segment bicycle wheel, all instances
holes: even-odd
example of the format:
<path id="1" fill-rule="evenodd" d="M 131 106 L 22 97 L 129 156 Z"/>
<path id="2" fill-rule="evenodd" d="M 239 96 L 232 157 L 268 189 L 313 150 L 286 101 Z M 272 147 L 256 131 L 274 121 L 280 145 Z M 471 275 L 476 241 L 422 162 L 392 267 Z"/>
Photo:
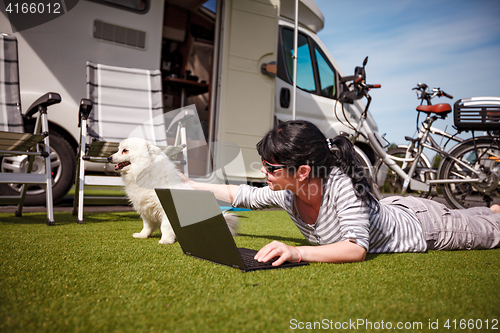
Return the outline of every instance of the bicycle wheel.
<path id="1" fill-rule="evenodd" d="M 382 199 L 382 196 L 375 180 L 374 171 L 374 169 L 369 159 L 365 153 L 358 147 L 354 146 L 355 151 L 357 154 L 359 158 L 359 162 L 362 163 L 363 171 L 364 175 L 368 178 L 368 182 L 370 183 L 371 187 L 370 191 L 375 198 L 379 200 Z"/>
<path id="2" fill-rule="evenodd" d="M 476 138 L 476 145 L 472 139 L 463 142 L 455 147 L 450 151 L 450 155 L 464 163 L 476 172 L 471 171 L 448 156 L 442 161 L 439 170 L 439 179 L 471 179 L 470 183 L 468 182 L 441 184 L 444 196 L 450 205 L 457 209 L 481 206 L 485 206 L 489 207 L 493 204 L 500 204 L 500 188 L 499 184 L 500 174 L 500 146 L 499 141 L 489 137 Z"/>
<path id="3" fill-rule="evenodd" d="M 391 195 L 401 195 L 404 180 L 394 171 L 390 169 L 380 158 L 375 165 L 374 170 L 375 179 L 381 193 L 386 196 Z M 433 179 L 432 169 L 432 165 L 426 156 L 422 154 L 412 178 L 425 183 L 428 180 Z M 388 149 L 387 154 L 398 158 L 404 158 L 407 150 L 406 146 L 399 146 L 396 148 Z M 406 194 L 414 194 L 424 198 L 429 197 L 432 191 L 432 187 L 429 191 L 413 191 L 408 188 Z M 401 162 L 396 160 L 396 162 L 407 174 L 411 166 L 411 162 Z M 412 157 L 415 157 L 416 152 L 413 152 Z"/>

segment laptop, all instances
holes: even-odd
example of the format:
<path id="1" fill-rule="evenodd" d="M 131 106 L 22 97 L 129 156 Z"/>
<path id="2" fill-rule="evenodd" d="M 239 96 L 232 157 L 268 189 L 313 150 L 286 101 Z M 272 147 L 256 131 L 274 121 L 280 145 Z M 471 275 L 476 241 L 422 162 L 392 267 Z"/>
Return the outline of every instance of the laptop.
<path id="1" fill-rule="evenodd" d="M 171 224 L 181 248 L 186 255 L 239 269 L 244 272 L 255 270 L 285 268 L 308 265 L 307 262 L 294 263 L 286 262 L 279 266 L 272 266 L 273 259 L 265 263 L 255 261 L 256 250 L 237 247 L 213 193 L 209 191 L 204 191 L 180 189 L 155 189 L 156 193 Z"/>

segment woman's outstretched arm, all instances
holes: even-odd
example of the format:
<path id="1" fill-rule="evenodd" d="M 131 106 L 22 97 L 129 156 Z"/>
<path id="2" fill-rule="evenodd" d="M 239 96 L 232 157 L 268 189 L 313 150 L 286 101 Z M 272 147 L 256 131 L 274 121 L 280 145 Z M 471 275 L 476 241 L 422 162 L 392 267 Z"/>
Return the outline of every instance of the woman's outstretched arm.
<path id="1" fill-rule="evenodd" d="M 367 253 L 366 249 L 355 243 L 347 240 L 340 242 L 326 245 L 316 246 L 307 246 L 293 247 L 277 241 L 273 241 L 262 248 L 255 257 L 256 260 L 266 262 L 275 257 L 281 257 L 272 264 L 275 266 L 280 266 L 284 261 L 296 262 L 300 261 L 317 262 L 340 263 L 359 262 L 364 261 Z"/>
<path id="2" fill-rule="evenodd" d="M 179 174 L 179 176 L 183 182 L 187 184 L 191 187 L 196 190 L 201 190 L 212 191 L 217 199 L 228 202 L 233 203 L 234 199 L 239 188 L 239 185 L 214 184 L 208 183 L 196 182 L 187 177 L 183 174 Z"/>

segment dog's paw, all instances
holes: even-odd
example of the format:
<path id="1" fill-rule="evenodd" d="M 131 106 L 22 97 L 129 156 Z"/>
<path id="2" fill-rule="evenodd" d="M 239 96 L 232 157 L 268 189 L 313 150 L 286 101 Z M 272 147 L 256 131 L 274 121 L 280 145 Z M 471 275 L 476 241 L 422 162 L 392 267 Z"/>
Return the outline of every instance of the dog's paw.
<path id="1" fill-rule="evenodd" d="M 159 244 L 174 244 L 175 242 L 175 236 L 173 237 L 168 237 L 164 238 L 162 237 L 159 242 Z"/>
<path id="2" fill-rule="evenodd" d="M 140 233 L 134 233 L 132 236 L 135 238 L 141 239 L 145 239 L 149 237 L 148 235 Z"/>

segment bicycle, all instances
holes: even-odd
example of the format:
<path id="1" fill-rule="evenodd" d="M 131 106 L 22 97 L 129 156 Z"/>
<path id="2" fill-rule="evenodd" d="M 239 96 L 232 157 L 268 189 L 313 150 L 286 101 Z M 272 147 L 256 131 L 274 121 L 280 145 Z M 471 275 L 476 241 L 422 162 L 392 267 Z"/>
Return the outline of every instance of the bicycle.
<path id="1" fill-rule="evenodd" d="M 415 161 L 416 153 L 420 145 L 439 154 L 445 150 L 450 140 L 459 143 L 464 140 L 456 136 L 461 131 L 451 134 L 434 127 L 431 125 L 437 120 L 446 118 L 451 107 L 448 103 L 443 103 L 432 105 L 431 100 L 436 97 L 446 97 L 453 100 L 453 95 L 448 94 L 439 88 L 433 88 L 431 93 L 428 90 L 428 85 L 424 83 L 420 83 L 412 89 L 416 91 L 420 104 L 416 109 L 418 113 L 416 125 L 418 136 L 414 138 L 405 135 L 405 140 L 411 143 L 408 145 L 400 145 L 387 151 L 387 154 L 393 157 L 404 171 L 408 173 L 412 163 L 418 163 L 412 178 L 416 178 L 423 182 L 434 180 L 437 173 L 437 169 L 433 168 L 433 164 L 426 155 L 422 152 L 419 160 Z M 377 181 L 379 187 L 384 186 L 387 192 L 397 195 L 404 194 L 402 178 L 395 172 L 387 167 L 380 159 L 374 164 L 374 171 Z M 425 198 L 437 195 L 437 191 L 432 187 L 427 191 L 413 191 L 406 189 L 406 193 L 413 193 Z M 443 145 L 437 143 L 431 135 L 426 134 L 427 129 L 430 134 L 438 135 L 447 140 Z M 426 113 L 427 117 L 419 128 L 419 119 L 421 113 Z M 425 137 L 425 142 L 421 139 Z"/>
<path id="2" fill-rule="evenodd" d="M 476 98 L 457 101 L 454 106 L 455 110 L 455 125 L 459 131 L 489 130 L 488 135 L 461 141 L 447 152 L 438 145 L 427 146 L 443 156 L 437 171 L 437 180 L 425 175 L 432 173 L 425 171 L 423 180 L 421 172 L 416 172 L 423 155 L 423 150 L 427 142 L 434 142 L 429 139 L 431 124 L 440 117 L 444 117 L 452 112 L 451 105 L 444 103 L 419 107 L 427 116 L 417 138 L 412 141 L 414 148 L 406 150 L 410 153 L 405 155 L 405 159 L 390 155 L 385 149 L 378 134 L 373 132 L 369 128 L 365 128 L 366 134 L 362 133 L 363 122 L 366 118 L 371 99 L 369 92 L 370 88 L 377 88 L 381 86 L 365 84 L 366 76 L 365 68 L 368 58 L 363 61 L 363 67 L 355 67 L 355 75 L 341 79 L 342 83 L 352 81 L 341 94 L 340 101 L 344 103 L 351 103 L 355 100 L 365 97 L 367 102 L 357 127 L 349 126 L 356 130 L 352 138 L 365 137 L 381 161 L 377 165 L 383 163 L 402 179 L 401 195 L 405 195 L 409 189 L 420 193 L 430 193 L 431 187 L 440 185 L 447 201 L 454 208 L 466 208 L 483 204 L 489 205 L 500 202 L 500 188 L 499 184 L 500 160 L 500 129 L 497 117 L 500 118 L 500 98 Z M 377 180 L 378 170 L 370 170 L 369 177 L 372 181 L 375 197 L 381 196 Z M 409 168 L 406 172 L 396 161 L 408 163 Z M 358 155 L 365 161 L 369 160 L 364 153 L 357 150 Z M 479 124 L 476 116 L 472 122 L 470 114 L 476 115 L 479 111 Z"/>

